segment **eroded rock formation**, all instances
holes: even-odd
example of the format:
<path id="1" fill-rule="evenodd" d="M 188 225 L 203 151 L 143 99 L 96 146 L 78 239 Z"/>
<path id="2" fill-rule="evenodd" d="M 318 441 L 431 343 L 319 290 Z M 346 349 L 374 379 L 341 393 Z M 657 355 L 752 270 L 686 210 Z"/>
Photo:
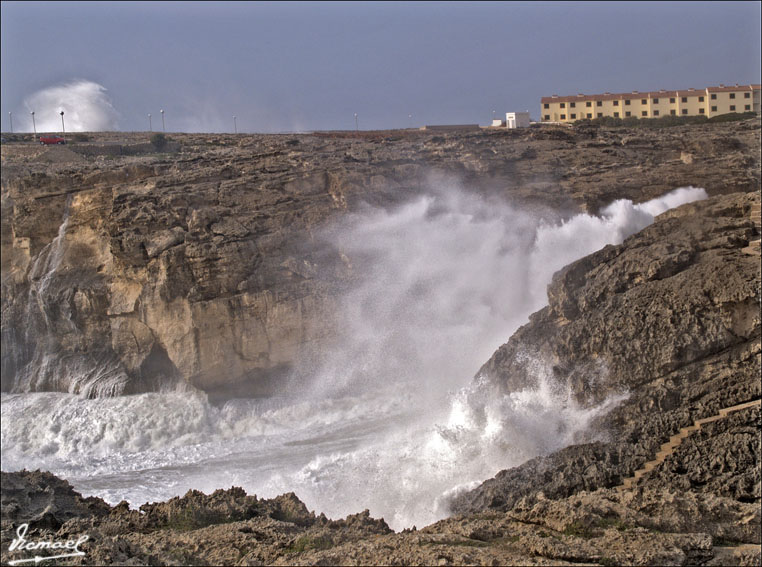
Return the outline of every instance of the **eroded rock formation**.
<path id="1" fill-rule="evenodd" d="M 309 345 L 318 345 L 332 335 L 331 316 L 337 291 L 352 278 L 350 258 L 314 238 L 323 225 L 366 202 L 385 207 L 408 199 L 438 182 L 460 183 L 467 189 L 541 207 L 560 215 L 597 208 L 616 197 L 643 201 L 682 185 L 703 186 L 712 194 L 751 190 L 759 185 L 759 122 L 684 127 L 654 131 L 584 127 L 434 135 L 421 132 L 265 136 L 177 135 L 180 153 L 132 156 L 100 155 L 93 145 L 47 148 L 3 143 L 2 201 L 2 391 L 53 390 L 108 395 L 155 390 L 181 380 L 217 396 L 265 394 L 273 390 Z M 677 246 L 662 269 L 669 271 L 690 259 Z M 135 134 L 98 134 L 97 143 L 117 136 L 123 144 Z"/>

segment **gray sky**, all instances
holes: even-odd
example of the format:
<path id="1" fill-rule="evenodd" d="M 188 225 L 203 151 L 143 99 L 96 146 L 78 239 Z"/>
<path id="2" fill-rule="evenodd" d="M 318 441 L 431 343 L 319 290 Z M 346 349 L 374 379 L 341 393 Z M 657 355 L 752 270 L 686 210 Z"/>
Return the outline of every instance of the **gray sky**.
<path id="1" fill-rule="evenodd" d="M 98 122 L 123 130 L 147 130 L 150 112 L 154 131 L 161 128 L 160 108 L 165 110 L 166 131 L 232 131 L 235 114 L 239 132 L 268 132 L 355 128 L 354 112 L 362 129 L 405 128 L 411 124 L 489 123 L 493 113 L 529 110 L 534 119 L 539 118 L 540 96 L 571 94 L 704 87 L 710 85 L 760 82 L 760 2 L 469 3 L 405 2 L 376 3 L 162 2 L 2 2 L 1 100 L 3 132 L 9 130 L 9 112 L 13 112 L 14 131 L 32 130 L 29 110 L 35 110 L 36 125 L 61 123 L 57 111 L 64 107 L 73 131 L 99 113 L 107 118 Z M 97 91 L 83 87 L 61 104 L 54 90 L 30 99 L 36 92 L 76 80 L 90 81 L 104 87 L 114 111 Z"/>

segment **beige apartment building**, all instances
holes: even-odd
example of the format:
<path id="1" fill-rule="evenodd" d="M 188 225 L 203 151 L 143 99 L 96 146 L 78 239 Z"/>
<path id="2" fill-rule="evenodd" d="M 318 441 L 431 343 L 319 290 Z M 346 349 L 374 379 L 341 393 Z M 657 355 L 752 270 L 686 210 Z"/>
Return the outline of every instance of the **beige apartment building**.
<path id="1" fill-rule="evenodd" d="M 626 118 L 658 118 L 666 116 L 705 116 L 710 117 L 729 113 L 760 112 L 760 85 L 737 85 L 731 86 L 722 85 L 698 90 L 693 88 L 685 90 L 669 91 L 664 90 L 647 92 L 633 91 L 629 93 L 560 96 L 556 95 L 541 98 L 541 121 L 569 123 L 579 120 L 605 117 Z"/>

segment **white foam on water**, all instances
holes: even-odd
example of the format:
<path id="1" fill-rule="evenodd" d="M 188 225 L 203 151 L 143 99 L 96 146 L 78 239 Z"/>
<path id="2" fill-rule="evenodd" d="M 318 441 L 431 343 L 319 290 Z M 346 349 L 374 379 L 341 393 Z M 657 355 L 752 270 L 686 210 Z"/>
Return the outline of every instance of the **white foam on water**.
<path id="1" fill-rule="evenodd" d="M 594 407 L 580 407 L 567 389 L 553 382 L 547 361 L 525 355 L 536 385 L 505 394 L 484 380 L 471 378 L 497 347 L 546 302 L 545 290 L 555 270 L 609 243 L 615 244 L 652 222 L 655 215 L 677 205 L 706 197 L 703 189 L 683 188 L 641 205 L 620 199 L 595 215 L 582 214 L 554 224 L 528 213 L 471 195 L 450 186 L 391 211 L 371 209 L 350 217 L 326 236 L 350 259 L 359 283 L 343 297 L 337 315 L 342 330 L 335 346 L 311 372 L 311 381 L 301 394 L 262 400 L 232 400 L 220 408 L 209 404 L 203 394 L 179 391 L 93 399 L 58 393 L 8 394 L 2 395 L 2 469 L 44 468 L 62 476 L 86 494 L 102 496 L 113 505 L 124 498 L 134 505 L 179 495 L 192 488 L 207 491 L 236 485 L 265 498 L 292 490 L 312 508 L 335 518 L 367 509 L 397 529 L 429 523 L 447 515 L 447 499 L 504 469 L 575 442 L 594 420 L 623 399 L 615 396 Z"/>

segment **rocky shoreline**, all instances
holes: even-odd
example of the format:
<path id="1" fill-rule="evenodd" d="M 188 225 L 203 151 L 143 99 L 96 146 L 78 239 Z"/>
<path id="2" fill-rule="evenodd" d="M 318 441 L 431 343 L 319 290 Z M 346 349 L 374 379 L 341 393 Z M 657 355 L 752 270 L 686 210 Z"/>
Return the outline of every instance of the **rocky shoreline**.
<path id="1" fill-rule="evenodd" d="M 500 151 L 527 151 L 532 134 L 556 149 L 515 161 L 510 173 L 520 172 L 523 159 L 546 164 L 578 153 L 576 164 L 555 170 L 563 189 L 555 199 L 595 208 L 615 175 L 630 179 L 631 170 L 604 167 L 599 160 L 590 192 L 581 192 L 583 163 L 610 155 L 597 150 L 626 151 L 639 143 L 642 177 L 630 180 L 631 187 L 668 167 L 646 151 L 648 144 L 678 144 L 706 154 L 677 157 L 670 182 L 685 174 L 678 184 L 702 184 L 695 165 L 704 161 L 704 181 L 712 198 L 682 206 L 657 217 L 655 223 L 616 246 L 609 246 L 558 271 L 548 289 L 549 305 L 532 316 L 480 369 L 475 397 L 520 390 L 536 379 L 526 363 L 528 351 L 547 362 L 554 381 L 582 405 L 592 405 L 612 394 L 623 400 L 591 426 L 589 436 L 566 448 L 503 472 L 451 500 L 452 516 L 427 527 L 394 533 L 382 519 L 372 519 L 367 511 L 335 521 L 309 511 L 294 493 L 263 501 L 237 487 L 207 495 L 196 492 L 131 511 L 125 503 L 112 507 L 97 498 L 81 498 L 65 481 L 43 472 L 2 473 L 2 563 L 30 557 L 29 551 L 7 552 L 20 524 L 30 524 L 27 540 L 71 540 L 87 533 L 83 557 L 71 559 L 71 564 L 195 565 L 328 564 L 489 565 L 526 564 L 759 565 L 762 522 L 762 419 L 760 412 L 762 356 L 760 314 L 760 255 L 748 246 L 760 233 L 754 214 L 759 212 L 759 121 L 751 121 L 739 129 L 664 133 L 609 131 L 594 133 L 562 129 L 522 134 L 521 145 L 509 137 Z M 18 239 L 23 237 L 24 203 L 61 201 L 66 195 L 36 194 L 27 174 L 3 182 L 4 218 L 12 201 L 11 223 L 13 252 L 9 273 L 23 265 Z M 461 136 L 439 142 L 429 138 L 404 143 L 442 144 L 461 159 L 482 176 L 510 159 L 481 157 L 489 152 Z M 156 262 L 170 267 L 178 242 L 151 256 L 147 231 L 131 261 L 127 246 L 110 241 L 121 266 L 151 274 Z M 109 188 L 109 194 L 143 203 L 119 221 L 124 225 L 157 214 L 167 203 L 145 204 L 154 188 L 139 191 Z M 357 167 L 377 168 L 365 142 L 342 141 Z M 365 186 L 363 197 L 387 198 L 370 184 L 352 184 L 342 181 L 346 208 Z M 317 294 L 319 276 L 309 274 L 294 285 L 294 270 L 288 270 L 293 293 Z M 140 311 L 116 313 L 112 278 L 110 295 L 103 295 L 113 317 L 136 321 Z M 212 293 L 192 268 L 186 295 Z M 224 244 L 232 233 L 213 231 L 196 235 L 199 244 L 216 234 Z M 315 223 L 333 210 L 302 208 Z M 290 203 L 310 201 L 310 191 L 299 191 Z M 84 231 L 86 206 L 72 216 Z M 104 190 L 89 188 L 89 197 L 104 199 Z M 4 280 L 4 326 L 6 305 L 13 305 Z M 184 251 L 194 245 L 187 233 L 183 235 Z M 221 293 L 222 280 L 213 278 L 214 293 Z M 627 183 L 622 183 L 616 196 L 628 196 Z M 218 177 L 214 185 L 222 196 L 225 185 Z M 325 180 L 316 194 L 336 186 Z M 335 281 L 325 278 L 326 298 Z M 575 146 L 565 155 L 556 144 Z M 94 285 L 91 298 L 106 292 Z M 172 291 L 154 289 L 157 299 Z M 126 233 L 111 233 L 123 244 Z M 289 237 L 280 229 L 279 246 Z M 754 140 L 740 142 L 747 131 Z M 524 184 L 514 194 L 531 190 Z M 637 201 L 649 197 L 646 188 Z M 437 159 L 447 160 L 444 148 Z"/>

